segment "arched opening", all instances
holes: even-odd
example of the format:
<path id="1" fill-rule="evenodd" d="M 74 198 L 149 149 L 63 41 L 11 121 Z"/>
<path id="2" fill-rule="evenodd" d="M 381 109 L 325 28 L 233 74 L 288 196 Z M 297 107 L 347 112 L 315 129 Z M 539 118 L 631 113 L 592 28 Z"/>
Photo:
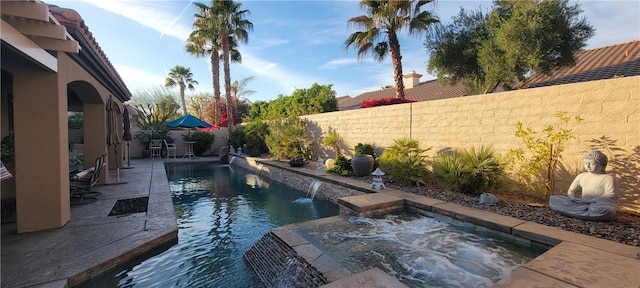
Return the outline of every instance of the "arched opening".
<path id="1" fill-rule="evenodd" d="M 105 152 L 105 117 L 104 102 L 98 90 L 91 84 L 85 81 L 73 81 L 67 84 L 68 117 L 69 129 L 69 158 L 70 170 L 81 168 L 91 166 L 95 159 Z M 105 179 L 104 174 L 101 179 Z"/>

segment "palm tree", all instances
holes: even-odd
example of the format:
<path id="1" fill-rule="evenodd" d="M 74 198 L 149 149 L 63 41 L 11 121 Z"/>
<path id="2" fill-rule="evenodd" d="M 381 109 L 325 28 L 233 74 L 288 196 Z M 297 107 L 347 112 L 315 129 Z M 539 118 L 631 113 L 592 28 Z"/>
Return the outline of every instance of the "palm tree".
<path id="1" fill-rule="evenodd" d="M 438 18 L 429 11 L 421 11 L 423 6 L 436 0 L 412 0 L 408 1 L 378 0 L 360 0 L 360 7 L 366 10 L 366 14 L 349 19 L 348 24 L 364 30 L 355 32 L 348 37 L 344 44 L 346 52 L 350 46 L 358 47 L 357 56 L 358 60 L 370 53 L 375 60 L 382 62 L 390 52 L 394 70 L 394 78 L 397 98 L 405 99 L 402 69 L 402 59 L 399 41 L 397 33 L 406 28 L 411 36 L 430 29 L 432 25 L 439 22 Z"/>
<path id="2" fill-rule="evenodd" d="M 195 19 L 193 24 L 194 30 L 190 35 L 187 42 L 187 52 L 198 57 L 206 55 L 210 55 L 211 59 L 214 91 L 214 104 L 216 111 L 214 117 L 215 127 L 219 126 L 221 113 L 220 100 L 220 83 L 219 78 L 220 72 L 220 68 L 219 64 L 220 60 L 224 60 L 225 84 L 228 112 L 230 103 L 230 76 L 229 61 L 236 62 L 241 62 L 241 55 L 237 48 L 237 40 L 241 40 L 246 43 L 248 38 L 246 29 L 252 30 L 254 25 L 244 19 L 234 19 L 238 17 L 231 17 L 231 19 L 244 25 L 238 25 L 242 27 L 249 27 L 244 29 L 229 29 L 229 25 L 225 24 L 229 17 L 225 17 L 227 11 L 237 11 L 242 4 L 237 4 L 234 9 L 230 9 L 226 6 L 233 6 L 231 1 L 214 0 L 211 7 L 199 2 L 194 3 L 198 12 L 194 15 Z M 240 16 L 249 11 L 244 10 L 238 12 Z M 232 129 L 233 121 L 230 121 L 230 130 Z M 247 26 L 244 21 L 250 24 Z M 228 31 L 224 33 L 221 31 Z"/>
<path id="3" fill-rule="evenodd" d="M 234 125 L 233 118 L 235 114 L 233 104 L 231 90 L 230 61 L 231 59 L 231 39 L 248 43 L 248 32 L 253 30 L 253 25 L 250 21 L 245 19 L 245 16 L 249 14 L 249 10 L 242 10 L 242 4 L 234 1 L 217 0 L 213 0 L 213 9 L 217 12 L 218 18 L 218 29 L 222 51 L 222 56 L 225 79 L 225 91 L 227 102 L 227 113 L 229 121 L 228 123 L 229 133 L 231 133 Z"/>
<path id="4" fill-rule="evenodd" d="M 201 3 L 194 3 L 198 12 L 194 16 L 194 21 L 193 25 L 194 31 L 191 32 L 187 40 L 186 49 L 187 53 L 191 54 L 197 57 L 201 57 L 206 55 L 210 56 L 214 95 L 213 97 L 215 110 L 214 121 L 214 126 L 219 128 L 220 118 L 220 83 L 219 79 L 220 69 L 219 65 L 220 59 L 219 49 L 220 49 L 216 18 L 211 8 Z"/>
<path id="5" fill-rule="evenodd" d="M 256 91 L 247 89 L 247 83 L 255 79 L 255 76 L 249 76 L 239 81 L 235 80 L 231 86 L 231 93 L 234 107 L 234 111 L 237 112 L 238 100 L 239 102 L 242 98 L 246 99 L 246 97 L 252 95 L 256 93 Z"/>
<path id="6" fill-rule="evenodd" d="M 176 65 L 175 67 L 170 70 L 169 75 L 165 80 L 165 87 L 172 87 L 179 86 L 180 90 L 181 101 L 184 115 L 188 114 L 187 113 L 187 108 L 185 98 L 185 89 L 187 88 L 193 91 L 194 87 L 194 83 L 196 85 L 199 83 L 193 79 L 193 75 L 190 71 L 190 69 L 180 65 Z"/>

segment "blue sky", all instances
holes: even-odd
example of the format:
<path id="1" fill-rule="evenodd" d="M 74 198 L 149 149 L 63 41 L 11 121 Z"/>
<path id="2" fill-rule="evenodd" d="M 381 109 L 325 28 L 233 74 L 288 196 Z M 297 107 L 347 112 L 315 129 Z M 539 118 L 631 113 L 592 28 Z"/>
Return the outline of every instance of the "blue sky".
<path id="1" fill-rule="evenodd" d="M 332 84 L 338 96 L 348 95 L 354 97 L 364 92 L 379 89 L 383 86 L 393 84 L 392 64 L 389 58 L 382 62 L 376 62 L 367 57 L 358 62 L 353 47 L 346 53 L 343 46 L 344 40 L 356 29 L 347 26 L 347 19 L 364 14 L 357 1 L 243 1 L 243 7 L 251 12 L 247 17 L 254 25 L 254 31 L 249 34 L 249 42 L 240 46 L 243 62 L 231 66 L 232 81 L 254 76 L 255 80 L 248 83 L 248 89 L 256 91 L 248 100 L 273 100 L 279 95 L 290 95 L 296 88 L 309 88 L 313 83 Z M 209 58 L 195 58 L 184 52 L 185 40 L 192 29 L 194 11 L 192 1 L 182 0 L 43 0 L 47 3 L 77 10 L 107 56 L 134 95 L 136 90 L 163 85 L 169 70 L 176 65 L 188 66 L 199 83 L 194 92 L 188 91 L 187 96 L 197 92 L 213 92 Z M 596 30 L 595 36 L 588 41 L 588 49 L 640 39 L 640 2 L 635 0 L 621 1 L 588 1 L 579 1 L 583 10 L 583 14 Z M 424 46 L 424 37 L 410 37 L 404 31 L 400 40 L 404 72 L 415 71 L 424 75 L 421 80 L 434 79 L 426 70 L 427 55 Z M 427 7 L 435 12 L 443 23 L 449 23 L 462 7 L 466 9 L 489 9 L 492 1 L 447 1 L 443 0 Z M 211 1 L 200 1 L 209 5 Z"/>

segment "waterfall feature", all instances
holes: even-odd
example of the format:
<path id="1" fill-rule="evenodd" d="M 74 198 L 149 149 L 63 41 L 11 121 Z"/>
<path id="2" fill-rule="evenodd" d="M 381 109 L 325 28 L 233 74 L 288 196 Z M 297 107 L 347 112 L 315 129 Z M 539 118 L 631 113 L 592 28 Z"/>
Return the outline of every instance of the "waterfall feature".
<path id="1" fill-rule="evenodd" d="M 248 264 L 256 273 L 262 282 L 266 287 L 318 287 L 330 283 L 324 276 L 308 263 L 293 249 L 272 232 L 266 234 L 248 250 L 244 253 L 243 257 Z"/>
<path id="2" fill-rule="evenodd" d="M 231 165 L 236 158 L 236 156 L 232 156 L 229 161 L 229 165 Z"/>
<path id="3" fill-rule="evenodd" d="M 306 197 L 312 200 L 314 199 L 315 195 L 317 192 L 322 183 L 322 182 L 317 180 L 313 180 L 308 189 Z"/>
<path id="4" fill-rule="evenodd" d="M 309 187 L 307 191 L 306 197 L 302 198 L 299 198 L 293 201 L 294 203 L 301 204 L 307 204 L 312 203 L 313 200 L 317 192 L 322 184 L 322 182 L 318 180 L 313 180 Z"/>

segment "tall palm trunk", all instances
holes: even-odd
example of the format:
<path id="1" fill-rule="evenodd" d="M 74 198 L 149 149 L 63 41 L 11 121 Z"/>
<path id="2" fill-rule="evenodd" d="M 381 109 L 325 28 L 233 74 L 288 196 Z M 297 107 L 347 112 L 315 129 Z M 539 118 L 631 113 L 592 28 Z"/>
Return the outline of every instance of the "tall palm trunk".
<path id="1" fill-rule="evenodd" d="M 214 104 L 215 112 L 214 119 L 215 127 L 219 127 L 220 121 L 221 110 L 220 103 L 220 85 L 219 76 L 220 70 L 219 63 L 220 61 L 218 52 L 214 49 L 211 54 L 211 59 L 213 80 L 214 96 Z"/>
<path id="2" fill-rule="evenodd" d="M 395 82 L 396 98 L 405 99 L 402 66 L 402 57 L 400 51 L 400 46 L 399 41 L 397 35 L 393 30 L 388 31 L 389 39 L 389 48 L 391 56 L 394 69 L 394 78 Z"/>
<path id="3" fill-rule="evenodd" d="M 184 115 L 188 114 L 187 113 L 187 109 L 185 97 L 185 90 L 186 86 L 184 83 L 180 83 L 180 93 L 182 106 Z"/>
<path id="4" fill-rule="evenodd" d="M 228 131 L 229 131 L 229 137 L 234 127 L 234 117 L 235 113 L 232 99 L 231 90 L 230 64 L 230 46 L 228 38 L 228 34 L 223 33 L 220 35 L 221 39 L 221 43 L 223 51 L 223 63 L 225 88 L 227 107 Z"/>

